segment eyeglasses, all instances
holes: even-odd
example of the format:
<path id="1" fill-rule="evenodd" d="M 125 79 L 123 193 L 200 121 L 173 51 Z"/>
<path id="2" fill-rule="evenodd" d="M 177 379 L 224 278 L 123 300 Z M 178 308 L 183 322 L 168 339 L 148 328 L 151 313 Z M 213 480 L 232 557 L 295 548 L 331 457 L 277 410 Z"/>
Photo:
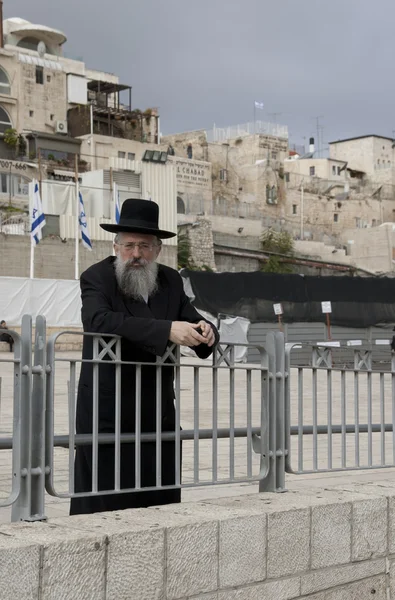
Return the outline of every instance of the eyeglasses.
<path id="1" fill-rule="evenodd" d="M 126 252 L 133 252 L 135 248 L 137 248 L 142 252 L 152 252 L 155 247 L 158 247 L 158 244 L 138 243 L 130 242 L 128 243 L 117 243 L 117 245 L 122 246 L 123 246 Z"/>

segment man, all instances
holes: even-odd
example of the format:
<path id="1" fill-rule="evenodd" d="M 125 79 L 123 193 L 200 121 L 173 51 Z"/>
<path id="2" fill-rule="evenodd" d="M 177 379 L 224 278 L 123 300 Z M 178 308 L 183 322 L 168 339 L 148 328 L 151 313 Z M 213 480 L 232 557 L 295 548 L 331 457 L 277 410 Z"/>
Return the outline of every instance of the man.
<path id="1" fill-rule="evenodd" d="M 14 340 L 11 335 L 7 333 L 3 333 L 1 330 L 8 330 L 8 328 L 5 319 L 0 322 L 0 341 L 8 343 L 10 347 L 10 352 L 13 352 Z"/>
<path id="2" fill-rule="evenodd" d="M 110 257 L 91 267 L 81 275 L 82 319 L 85 332 L 121 335 L 122 360 L 141 363 L 155 362 L 157 356 L 162 357 L 170 344 L 186 345 L 193 348 L 199 357 L 208 358 L 219 339 L 218 333 L 212 324 L 206 322 L 192 306 L 183 290 L 182 280 L 177 271 L 155 262 L 161 252 L 161 240 L 177 235 L 158 228 L 159 206 L 152 201 L 129 199 L 123 203 L 119 223 L 100 226 L 105 230 L 116 234 L 114 245 L 116 257 Z M 179 488 L 159 491 L 147 491 L 74 498 L 71 502 L 71 514 L 88 513 L 180 502 L 181 494 Z M 99 392 L 99 433 L 113 433 L 115 429 L 115 365 L 107 360 L 99 366 L 98 388 Z M 82 363 L 78 392 L 76 423 L 77 433 L 91 433 L 93 417 L 93 367 L 91 363 Z M 135 433 L 136 403 L 136 369 L 134 365 L 121 365 L 121 432 Z M 151 433 L 156 431 L 156 366 L 143 366 L 141 370 L 141 432 Z M 174 402 L 174 374 L 172 366 L 162 367 L 161 386 L 162 431 L 174 432 L 176 425 Z M 88 492 L 92 490 L 92 446 L 80 446 L 76 448 L 75 469 L 75 492 Z M 114 445 L 100 445 L 98 451 L 98 489 L 103 490 L 114 490 Z M 141 442 L 141 487 L 156 487 L 156 442 Z M 133 443 L 121 444 L 120 471 L 120 484 L 123 489 L 133 488 L 135 484 L 135 447 Z M 161 469 L 162 485 L 175 485 L 175 441 L 164 441 L 161 445 L 162 465 Z M 91 359 L 93 345 L 91 336 L 84 336 L 83 359 Z"/>

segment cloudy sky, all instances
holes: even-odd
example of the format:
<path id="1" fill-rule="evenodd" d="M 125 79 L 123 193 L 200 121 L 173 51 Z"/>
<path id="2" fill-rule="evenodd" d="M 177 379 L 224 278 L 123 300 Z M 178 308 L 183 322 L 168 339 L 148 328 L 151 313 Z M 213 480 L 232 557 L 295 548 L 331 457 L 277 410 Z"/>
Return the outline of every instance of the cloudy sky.
<path id="1" fill-rule="evenodd" d="M 253 119 L 254 100 L 265 102 L 262 118 L 288 124 L 291 141 L 298 144 L 316 133 L 316 117 L 320 116 L 324 143 L 344 137 L 374 133 L 391 136 L 395 130 L 395 37 L 394 32 L 395 0 L 220 0 L 199 0 L 194 2 L 182 0 L 69 0 L 4 0 L 4 18 L 16 16 L 60 29 L 68 36 L 64 54 L 73 58 L 82 57 L 89 67 L 116 73 L 122 82 L 133 86 L 133 104 L 135 108 L 160 107 L 162 133 L 169 133 L 242 123 Z"/>

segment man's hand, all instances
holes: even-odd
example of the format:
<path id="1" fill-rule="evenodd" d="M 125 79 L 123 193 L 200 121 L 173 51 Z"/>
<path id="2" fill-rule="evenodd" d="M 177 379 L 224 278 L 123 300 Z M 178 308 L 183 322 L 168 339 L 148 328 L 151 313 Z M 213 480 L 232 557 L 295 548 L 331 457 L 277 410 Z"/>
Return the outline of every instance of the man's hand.
<path id="1" fill-rule="evenodd" d="M 201 328 L 203 337 L 205 338 L 205 344 L 206 342 L 209 347 L 212 347 L 215 342 L 215 335 L 213 330 L 210 324 L 203 320 L 196 325 Z"/>
<path id="2" fill-rule="evenodd" d="M 170 341 L 178 345 L 182 345 L 190 347 L 194 347 L 199 345 L 203 343 L 206 344 L 208 343 L 207 338 L 197 332 L 196 329 L 201 328 L 203 333 L 205 331 L 200 323 L 194 324 L 182 321 L 174 321 L 172 324 L 169 337 Z M 206 325 L 208 324 L 204 322 Z"/>

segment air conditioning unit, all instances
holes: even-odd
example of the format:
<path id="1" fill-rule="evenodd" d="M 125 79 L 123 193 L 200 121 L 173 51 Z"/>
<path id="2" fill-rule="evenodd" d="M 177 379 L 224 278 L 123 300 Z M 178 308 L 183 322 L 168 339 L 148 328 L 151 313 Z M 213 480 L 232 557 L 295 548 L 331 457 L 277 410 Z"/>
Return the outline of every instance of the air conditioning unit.
<path id="1" fill-rule="evenodd" d="M 65 120 L 63 121 L 57 121 L 56 124 L 56 133 L 63 134 L 67 134 L 68 130 L 67 121 Z"/>

